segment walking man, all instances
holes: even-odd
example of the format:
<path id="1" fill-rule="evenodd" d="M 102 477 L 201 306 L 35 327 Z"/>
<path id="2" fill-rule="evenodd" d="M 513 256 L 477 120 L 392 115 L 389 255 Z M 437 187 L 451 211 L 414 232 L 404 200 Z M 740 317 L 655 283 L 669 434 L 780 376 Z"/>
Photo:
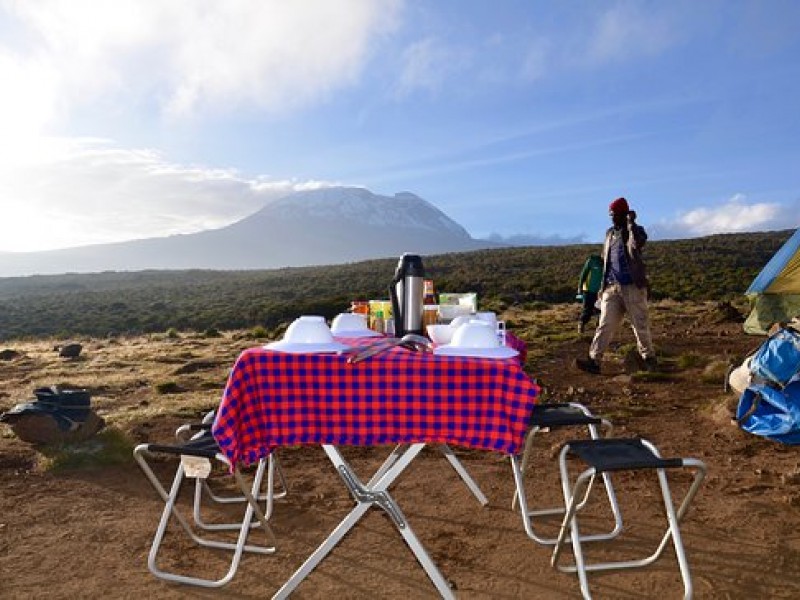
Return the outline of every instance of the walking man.
<path id="1" fill-rule="evenodd" d="M 600 306 L 601 314 L 595 334 L 590 346 L 588 358 L 576 360 L 576 367 L 593 374 L 599 374 L 601 359 L 617 331 L 626 312 L 630 319 L 638 350 L 648 371 L 656 368 L 656 357 L 651 335 L 648 315 L 647 296 L 648 283 L 642 253 L 647 237 L 645 229 L 636 223 L 636 213 L 630 209 L 626 198 L 619 197 L 608 206 L 613 225 L 606 232 L 603 254 L 603 281 L 600 293 L 601 302 Z"/>

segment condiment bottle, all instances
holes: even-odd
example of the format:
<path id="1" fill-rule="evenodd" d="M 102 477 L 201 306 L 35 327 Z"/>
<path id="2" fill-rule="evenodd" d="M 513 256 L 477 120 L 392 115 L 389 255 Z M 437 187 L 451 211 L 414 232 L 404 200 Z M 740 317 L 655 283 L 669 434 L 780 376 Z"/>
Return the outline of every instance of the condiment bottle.
<path id="1" fill-rule="evenodd" d="M 438 304 L 435 293 L 433 280 L 425 279 L 423 283 L 424 294 L 423 299 L 423 305 L 436 305 Z"/>
<path id="2" fill-rule="evenodd" d="M 423 282 L 423 327 L 427 327 L 429 325 L 438 323 L 438 305 L 434 289 L 433 281 L 429 279 L 425 279 Z"/>
<path id="3" fill-rule="evenodd" d="M 385 323 L 382 310 L 378 309 L 375 314 L 373 322 L 373 328 L 376 332 L 381 333 L 385 333 Z"/>

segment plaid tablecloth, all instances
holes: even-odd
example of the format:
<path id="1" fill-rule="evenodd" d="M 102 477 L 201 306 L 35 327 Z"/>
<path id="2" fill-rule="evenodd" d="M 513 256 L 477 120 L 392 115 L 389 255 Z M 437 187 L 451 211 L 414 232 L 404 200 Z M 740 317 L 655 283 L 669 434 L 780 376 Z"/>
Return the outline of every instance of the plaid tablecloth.
<path id="1" fill-rule="evenodd" d="M 505 336 L 505 345 L 514 349 L 519 352 L 517 359 L 524 366 L 527 359 L 527 344 L 521 339 L 509 331 L 506 331 Z"/>
<path id="2" fill-rule="evenodd" d="M 244 351 L 238 358 L 228 380 L 212 431 L 223 452 L 234 463 L 252 464 L 278 447 L 304 444 L 371 445 L 424 442 L 450 444 L 510 454 L 518 452 L 523 442 L 532 408 L 540 391 L 516 359 L 485 359 L 437 356 L 395 348 L 355 364 L 348 363 L 346 357 L 333 354 L 291 354 L 253 348 Z"/>

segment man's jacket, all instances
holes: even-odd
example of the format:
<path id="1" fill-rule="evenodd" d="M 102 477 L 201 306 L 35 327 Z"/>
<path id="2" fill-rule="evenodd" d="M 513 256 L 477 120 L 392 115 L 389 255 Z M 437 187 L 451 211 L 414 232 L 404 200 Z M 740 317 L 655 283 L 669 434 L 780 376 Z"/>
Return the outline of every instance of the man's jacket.
<path id="1" fill-rule="evenodd" d="M 642 250 L 648 238 L 645 229 L 634 222 L 629 222 L 621 230 L 624 248 L 629 270 L 634 284 L 640 288 L 648 288 L 648 283 L 645 265 L 642 256 Z M 615 229 L 611 226 L 606 233 L 603 254 L 603 290 L 606 286 L 606 271 L 609 260 L 610 248 Z"/>

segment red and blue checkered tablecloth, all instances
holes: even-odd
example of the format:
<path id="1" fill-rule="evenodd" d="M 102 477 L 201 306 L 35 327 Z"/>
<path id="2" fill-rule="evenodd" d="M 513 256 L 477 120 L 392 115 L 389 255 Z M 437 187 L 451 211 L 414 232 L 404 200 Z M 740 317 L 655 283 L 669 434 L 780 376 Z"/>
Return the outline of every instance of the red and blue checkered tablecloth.
<path id="1" fill-rule="evenodd" d="M 527 358 L 527 345 L 523 340 L 519 338 L 510 331 L 506 331 L 505 336 L 505 345 L 518 351 L 519 354 L 517 360 L 523 365 L 525 365 Z"/>
<path id="2" fill-rule="evenodd" d="M 252 464 L 278 447 L 310 444 L 359 445 L 408 444 L 417 442 L 450 444 L 510 454 L 520 451 L 539 389 L 516 359 L 485 359 L 439 356 L 396 348 L 354 364 L 348 363 L 346 357 L 334 354 L 288 354 L 252 347 L 239 356 L 229 377 L 212 431 L 222 451 L 234 463 Z"/>

